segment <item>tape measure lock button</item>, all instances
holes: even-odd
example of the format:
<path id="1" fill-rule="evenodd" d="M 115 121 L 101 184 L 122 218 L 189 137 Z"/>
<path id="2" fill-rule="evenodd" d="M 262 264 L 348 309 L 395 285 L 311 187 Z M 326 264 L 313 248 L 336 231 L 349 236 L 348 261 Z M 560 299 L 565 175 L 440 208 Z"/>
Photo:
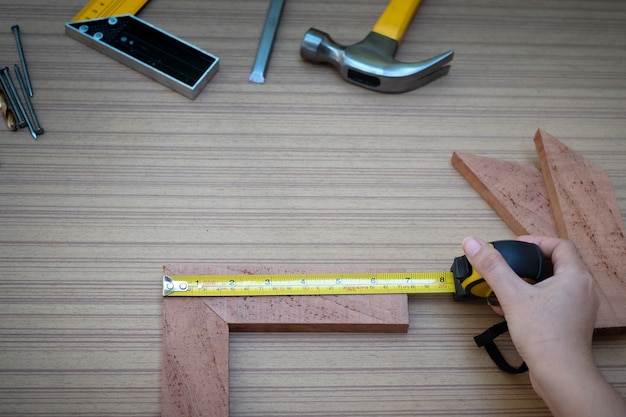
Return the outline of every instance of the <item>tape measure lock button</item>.
<path id="1" fill-rule="evenodd" d="M 552 265 L 543 255 L 539 247 L 532 243 L 513 240 L 491 242 L 490 245 L 500 252 L 513 271 L 528 283 L 533 284 L 552 276 Z M 474 269 L 464 255 L 454 259 L 451 271 L 454 275 L 455 287 L 454 299 L 458 301 L 474 298 L 488 298 L 493 295 L 493 291 L 481 275 Z"/>
<path id="2" fill-rule="evenodd" d="M 460 256 L 455 258 L 450 270 L 454 277 L 455 291 L 453 294 L 454 301 L 462 301 L 474 298 L 467 288 L 468 283 L 468 279 L 473 273 L 473 269 L 467 258 L 464 256 Z"/>

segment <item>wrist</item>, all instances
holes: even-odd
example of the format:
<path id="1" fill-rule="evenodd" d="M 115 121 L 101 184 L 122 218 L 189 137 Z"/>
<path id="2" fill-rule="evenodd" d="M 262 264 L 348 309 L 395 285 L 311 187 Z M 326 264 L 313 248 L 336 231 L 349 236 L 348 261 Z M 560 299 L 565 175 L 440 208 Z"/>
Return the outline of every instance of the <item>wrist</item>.
<path id="1" fill-rule="evenodd" d="M 543 392 L 550 392 L 563 386 L 565 378 L 569 384 L 574 385 L 580 381 L 581 383 L 589 378 L 599 376 L 599 371 L 591 354 L 587 355 L 575 355 L 567 354 L 560 356 L 558 354 L 551 357 L 546 357 L 539 361 L 535 360 L 528 363 L 531 382 L 537 393 L 543 397 Z"/>
<path id="2" fill-rule="evenodd" d="M 594 388 L 607 385 L 606 381 L 595 364 L 592 353 L 575 356 L 566 354 L 561 356 L 555 355 L 551 358 L 529 366 L 531 383 L 535 391 L 546 403 L 555 417 L 562 416 L 584 416 L 593 415 L 593 410 L 586 410 L 587 405 L 594 404 Z"/>

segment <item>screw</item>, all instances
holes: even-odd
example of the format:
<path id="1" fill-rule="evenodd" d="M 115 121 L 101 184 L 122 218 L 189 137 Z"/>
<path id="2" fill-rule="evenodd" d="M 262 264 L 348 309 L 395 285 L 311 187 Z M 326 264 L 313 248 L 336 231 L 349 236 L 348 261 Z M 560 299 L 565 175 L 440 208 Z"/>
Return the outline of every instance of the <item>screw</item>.
<path id="1" fill-rule="evenodd" d="M 24 76 L 26 84 L 28 91 L 28 95 L 32 97 L 33 96 L 33 92 L 29 74 L 28 71 L 22 46 L 19 30 L 19 25 L 15 25 L 11 27 L 11 28 L 15 36 L 17 47 L 18 53 L 22 67 L 24 71 Z"/>

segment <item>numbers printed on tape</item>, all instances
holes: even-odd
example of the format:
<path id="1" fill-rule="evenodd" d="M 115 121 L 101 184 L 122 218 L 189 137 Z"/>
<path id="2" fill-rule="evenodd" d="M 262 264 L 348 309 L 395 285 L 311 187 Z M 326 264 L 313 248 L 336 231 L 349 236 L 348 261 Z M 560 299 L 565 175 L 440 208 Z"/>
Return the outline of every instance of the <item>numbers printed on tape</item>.
<path id="1" fill-rule="evenodd" d="M 92 0 L 70 21 L 76 21 L 89 20 L 98 18 L 116 16 L 129 14 L 134 15 L 149 1 L 147 0 Z"/>
<path id="2" fill-rule="evenodd" d="M 451 293 L 455 292 L 454 275 L 450 272 L 423 272 L 387 273 L 311 274 L 240 275 L 205 275 L 163 276 L 163 296 L 258 296 L 281 295 L 333 295 L 356 294 L 433 293 Z"/>

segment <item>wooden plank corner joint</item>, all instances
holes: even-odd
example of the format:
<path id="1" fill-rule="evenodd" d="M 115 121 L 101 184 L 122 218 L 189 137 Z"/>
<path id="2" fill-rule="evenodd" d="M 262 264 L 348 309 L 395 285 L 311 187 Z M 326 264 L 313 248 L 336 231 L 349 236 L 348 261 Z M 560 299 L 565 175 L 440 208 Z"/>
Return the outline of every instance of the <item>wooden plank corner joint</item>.
<path id="1" fill-rule="evenodd" d="M 281 332 L 290 331 L 325 332 L 407 332 L 409 323 L 407 294 L 385 294 L 381 295 L 302 296 L 244 297 L 163 297 L 163 370 L 161 407 L 163 416 L 176 417 L 208 416 L 215 417 L 228 417 L 229 413 L 229 331 Z M 169 265 L 164 267 L 164 273 L 169 275 L 184 274 L 211 274 L 240 273 L 241 269 L 236 268 L 201 265 Z M 246 271 L 254 273 L 273 273 L 290 272 L 284 269 L 251 268 L 247 267 Z"/>

